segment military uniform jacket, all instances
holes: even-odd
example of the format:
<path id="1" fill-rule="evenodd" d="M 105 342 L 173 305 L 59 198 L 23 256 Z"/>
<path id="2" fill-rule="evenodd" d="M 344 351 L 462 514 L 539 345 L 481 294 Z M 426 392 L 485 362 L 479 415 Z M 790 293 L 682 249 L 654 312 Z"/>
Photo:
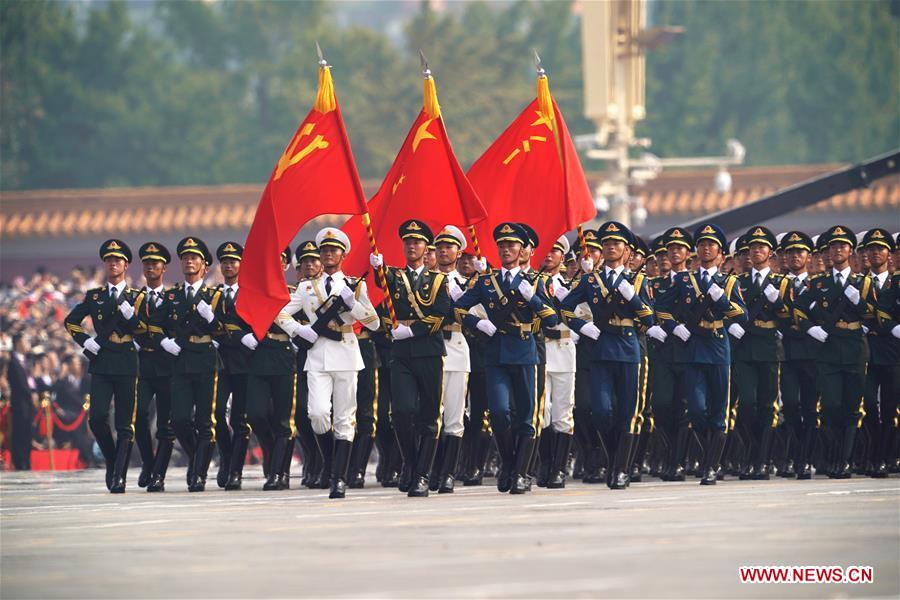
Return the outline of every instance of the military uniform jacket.
<path id="1" fill-rule="evenodd" d="M 356 287 L 355 296 L 356 302 L 351 310 L 342 311 L 338 317 L 344 326 L 337 326 L 334 321 L 329 327 L 336 330 L 340 327 L 343 331 L 339 342 L 321 335 L 307 351 L 307 359 L 304 367 L 304 371 L 361 371 L 365 366 L 360 352 L 358 340 L 352 329 L 352 324 L 357 321 L 372 331 L 378 329 L 379 323 L 378 316 L 368 297 L 364 280 Z M 324 304 L 336 301 L 340 296 L 340 292 L 347 284 L 347 279 L 342 272 L 337 272 L 331 276 L 333 281 L 330 295 L 325 293 L 325 276 L 304 280 L 299 283 L 290 300 L 275 319 L 275 324 L 283 329 L 295 320 L 292 315 L 301 310 L 307 315 L 311 325 L 318 321 L 317 309 Z"/>
<path id="2" fill-rule="evenodd" d="M 88 290 L 83 301 L 76 305 L 65 319 L 66 330 L 80 346 L 90 337 L 80 325 L 86 317 L 91 316 L 96 334 L 96 341 L 101 347 L 98 355 L 94 356 L 89 352 L 83 352 L 90 359 L 89 372 L 93 374 L 132 376 L 137 376 L 139 372 L 137 351 L 133 343 L 133 335 L 144 331 L 139 318 L 139 313 L 145 300 L 144 292 L 126 287 L 116 303 L 110 296 L 108 286 Z M 128 301 L 136 309 L 132 318 L 126 320 L 119 310 L 118 303 Z"/>
<path id="3" fill-rule="evenodd" d="M 784 359 L 784 354 L 778 335 L 779 320 L 788 316 L 785 298 L 789 290 L 790 280 L 782 275 L 769 271 L 758 288 L 752 281 L 752 272 L 743 273 L 737 277 L 740 291 L 746 307 L 747 319 L 741 326 L 745 331 L 745 335 L 739 340 L 733 336 L 729 337 L 734 360 L 775 362 Z M 770 284 L 779 292 L 775 303 L 769 302 L 763 290 Z"/>
<path id="4" fill-rule="evenodd" d="M 746 311 L 737 283 L 737 278 L 717 271 L 712 275 L 708 286 L 704 288 L 700 270 L 676 273 L 671 294 L 666 300 L 668 310 L 656 310 L 661 325 L 670 337 L 675 337 L 676 352 L 682 354 L 686 363 L 731 365 L 731 350 L 726 328 L 732 323 L 737 322 L 743 326 L 746 320 Z M 691 335 L 686 344 L 671 333 L 679 323 L 690 329 Z M 713 301 L 707 290 L 715 282 L 724 292 L 718 301 Z"/>
<path id="5" fill-rule="evenodd" d="M 552 327 L 558 323 L 558 317 L 548 298 L 542 278 L 534 277 L 529 283 L 533 286 L 534 294 L 528 302 L 518 291 L 519 284 L 528 278 L 519 270 L 508 287 L 503 283 L 501 271 L 497 270 L 479 276 L 455 305 L 455 310 L 457 321 L 475 329 L 480 317 L 468 311 L 480 304 L 487 318 L 497 327 L 497 332 L 485 341 L 485 366 L 510 365 L 537 365 L 539 361 L 533 330 L 542 326 Z M 514 308 L 510 311 L 510 302 Z"/>
<path id="6" fill-rule="evenodd" d="M 167 377 L 171 375 L 174 362 L 174 357 L 158 345 L 164 336 L 163 329 L 166 313 L 162 308 L 164 304 L 165 289 L 154 302 L 149 291 L 144 290 L 145 298 L 138 316 L 141 322 L 140 332 L 134 336 L 140 346 L 139 358 L 140 372 L 140 377 Z"/>
<path id="7" fill-rule="evenodd" d="M 784 351 L 784 357 L 786 361 L 808 360 L 815 360 L 821 345 L 801 329 L 799 321 L 795 316 L 794 309 L 802 300 L 802 295 L 808 291 L 810 279 L 807 275 L 802 280 L 798 278 L 784 277 L 789 282 L 787 292 L 784 298 L 785 310 L 778 315 L 779 329 L 783 336 L 782 343 Z"/>
<path id="8" fill-rule="evenodd" d="M 842 287 L 836 283 L 832 270 L 827 273 L 817 274 L 811 278 L 809 290 L 801 296 L 800 300 L 794 308 L 794 314 L 801 329 L 805 332 L 814 325 L 821 326 L 828 334 L 828 339 L 823 343 L 816 342 L 818 349 L 816 355 L 818 360 L 832 364 L 852 365 L 868 361 L 868 347 L 862 327 L 863 321 L 874 321 L 875 297 L 871 278 L 865 275 L 851 273 Z M 860 302 L 855 306 L 846 296 L 843 288 L 848 285 L 855 287 L 860 293 Z"/>
<path id="9" fill-rule="evenodd" d="M 220 317 L 222 325 L 216 333 L 216 339 L 219 345 L 218 350 L 225 370 L 230 374 L 247 374 L 249 370 L 249 364 L 253 351 L 240 342 L 244 335 L 251 332 L 250 328 L 237 313 L 236 308 L 237 297 L 240 293 L 239 287 L 233 298 L 229 300 L 222 285 L 217 288 L 221 293 L 220 309 L 221 313 Z"/>
<path id="10" fill-rule="evenodd" d="M 173 374 L 204 373 L 211 373 L 221 369 L 221 360 L 215 347 L 212 342 L 212 335 L 218 331 L 221 326 L 219 305 L 222 299 L 221 292 L 202 284 L 192 301 L 188 301 L 183 283 L 179 283 L 166 292 L 164 303 L 160 309 L 165 311 L 166 315 L 163 328 L 166 337 L 173 338 L 182 350 L 174 361 Z M 197 311 L 197 306 L 202 299 L 213 309 L 214 320 L 209 324 Z"/>
<path id="11" fill-rule="evenodd" d="M 879 288 L 873 277 L 873 285 L 875 286 L 876 318 L 868 324 L 869 331 L 867 337 L 871 354 L 870 363 L 881 365 L 897 365 L 900 361 L 900 339 L 893 336 L 892 330 L 900 321 L 900 270 L 886 279 L 883 285 Z"/>
<path id="12" fill-rule="evenodd" d="M 571 329 L 561 321 L 551 327 L 544 325 L 544 333 L 546 348 L 546 363 L 547 371 L 558 373 L 574 373 L 576 369 L 576 345 L 571 336 Z M 554 297 L 553 290 L 559 287 L 569 288 L 564 277 L 558 273 L 548 278 L 548 296 L 558 314 L 562 304 Z"/>
<path id="13" fill-rule="evenodd" d="M 424 268 L 413 285 L 410 281 L 408 268 L 387 267 L 385 272 L 388 288 L 398 321 L 409 326 L 414 334 L 412 338 L 393 341 L 391 351 L 392 357 L 410 358 L 444 356 L 446 352 L 441 328 L 453 315 L 451 301 L 446 287 L 444 274 Z"/>
<path id="14" fill-rule="evenodd" d="M 565 322 L 578 333 L 588 321 L 578 316 L 575 311 L 579 304 L 586 302 L 591 312 L 591 320 L 601 331 L 601 335 L 594 341 L 591 360 L 595 362 L 606 361 L 640 363 L 641 353 L 636 326 L 640 323 L 648 327 L 653 324 L 653 317 L 645 275 L 631 273 L 626 270 L 617 273 L 611 271 L 614 278 L 610 286 L 604 268 L 583 276 L 562 303 L 561 313 Z M 636 290 L 631 300 L 626 300 L 617 289 L 622 281 L 628 281 Z"/>
<path id="15" fill-rule="evenodd" d="M 443 335 L 445 347 L 444 372 L 470 372 L 470 352 L 467 340 L 462 331 L 462 325 L 452 320 L 447 320 L 443 326 Z M 446 286 L 453 280 L 461 282 L 462 278 L 456 270 L 446 273 Z"/>

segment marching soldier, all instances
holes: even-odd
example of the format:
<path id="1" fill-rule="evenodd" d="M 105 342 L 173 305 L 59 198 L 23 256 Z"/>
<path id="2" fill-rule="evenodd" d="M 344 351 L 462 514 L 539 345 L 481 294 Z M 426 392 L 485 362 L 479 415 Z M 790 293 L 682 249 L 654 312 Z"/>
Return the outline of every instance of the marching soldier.
<path id="1" fill-rule="evenodd" d="M 889 256 L 897 250 L 895 241 L 886 229 L 875 228 L 868 231 L 863 238 L 862 244 L 868 260 L 874 293 L 880 314 L 876 314 L 876 319 L 868 323 L 867 339 L 870 352 L 870 359 L 866 374 L 865 395 L 865 415 L 864 424 L 868 433 L 867 471 L 870 476 L 878 478 L 888 477 L 887 461 L 889 457 L 892 434 L 896 430 L 897 402 L 900 395 L 900 344 L 891 329 L 882 324 L 891 322 L 890 310 L 896 302 L 897 289 L 893 286 L 896 274 L 892 277 L 888 270 Z"/>
<path id="2" fill-rule="evenodd" d="M 142 324 L 141 333 L 134 336 L 139 347 L 139 359 L 140 375 L 138 383 L 137 409 L 135 424 L 135 438 L 142 460 L 142 469 L 138 482 L 139 487 L 145 488 L 150 485 L 155 463 L 150 427 L 151 408 L 155 399 L 157 426 L 157 454 L 162 462 L 168 463 L 175 437 L 170 421 L 171 407 L 171 391 L 170 382 L 173 359 L 169 354 L 161 350 L 158 345 L 161 323 L 166 314 L 159 310 L 165 295 L 163 277 L 171 257 L 167 248 L 159 242 L 148 242 L 139 247 L 139 256 L 142 262 L 146 285 L 143 290 L 145 298 L 139 317 Z"/>
<path id="3" fill-rule="evenodd" d="M 565 322 L 583 338 L 587 337 L 595 341 L 591 358 L 592 415 L 594 425 L 611 448 L 615 449 L 606 484 L 612 489 L 623 489 L 629 485 L 632 446 L 639 431 L 637 425 L 640 409 L 640 393 L 639 372 L 641 361 L 640 350 L 635 326 L 638 321 L 648 328 L 653 324 L 653 313 L 651 309 L 644 275 L 628 273 L 625 268 L 626 246 L 633 244 L 633 234 L 621 223 L 610 221 L 599 228 L 598 233 L 603 250 L 604 268 L 584 276 L 579 284 L 562 302 L 561 313 Z M 587 302 L 592 313 L 589 319 L 578 318 L 574 309 L 583 302 Z"/>
<path id="4" fill-rule="evenodd" d="M 816 358 L 818 342 L 802 331 L 794 316 L 794 307 L 802 301 L 802 295 L 807 292 L 810 278 L 807 270 L 814 244 L 809 236 L 799 231 L 790 231 L 783 236 L 780 246 L 781 253 L 785 255 L 787 271 L 785 278 L 789 281 L 787 294 L 783 298 L 787 310 L 778 315 L 784 353 L 780 379 L 782 403 L 786 426 L 793 432 L 793 436 L 799 443 L 793 455 L 794 467 L 797 479 L 803 480 L 812 478 L 811 464 L 818 426 L 818 402 Z"/>
<path id="5" fill-rule="evenodd" d="M 323 267 L 323 276 L 302 282 L 276 319 L 276 324 L 292 337 L 299 337 L 311 346 L 307 352 L 306 370 L 309 399 L 309 417 L 327 465 L 331 448 L 330 499 L 345 497 L 357 406 L 357 375 L 365 367 L 352 324 L 358 321 L 371 330 L 378 329 L 378 317 L 368 298 L 364 281 L 346 277 L 341 270 L 344 257 L 351 250 L 349 238 L 340 230 L 328 226 L 317 233 L 316 240 Z M 300 325 L 290 315 L 303 310 L 310 321 L 310 325 Z"/>
<path id="6" fill-rule="evenodd" d="M 440 429 L 443 382 L 443 358 L 446 352 L 441 328 L 445 320 L 452 315 L 451 302 L 443 273 L 427 270 L 423 261 L 427 246 L 433 242 L 433 234 L 426 224 L 411 218 L 398 228 L 406 259 L 406 267 L 389 267 L 385 273 L 388 287 L 399 322 L 392 328 L 391 371 L 392 422 L 403 459 L 399 488 L 411 497 L 427 497 L 429 492 L 429 477 L 435 457 Z M 369 259 L 374 268 L 383 267 L 383 256 L 373 253 Z"/>
<path id="7" fill-rule="evenodd" d="M 212 335 L 220 326 L 215 312 L 221 300 L 221 292 L 204 285 L 204 277 L 213 259 L 205 243 L 197 237 L 186 237 L 178 243 L 176 251 L 180 258 L 184 281 L 169 290 L 161 308 L 167 315 L 162 328 L 165 336 L 160 342 L 160 347 L 175 357 L 171 381 L 172 397 L 172 418 L 176 436 L 188 457 L 188 487 L 191 492 L 204 492 L 208 469 L 215 443 L 215 398 L 221 361 L 214 345 Z"/>
<path id="8" fill-rule="evenodd" d="M 82 346 L 90 362 L 91 384 L 91 402 L 89 412 L 89 425 L 106 462 L 106 484 L 111 493 L 125 493 L 127 469 L 133 443 L 139 369 L 137 351 L 134 344 L 134 334 L 143 331 L 138 316 L 146 299 L 144 292 L 126 287 L 125 274 L 132 257 L 131 249 L 122 240 L 112 239 L 101 244 L 99 255 L 104 263 L 107 281 L 105 286 L 88 290 L 83 301 L 76 305 L 65 319 L 66 328 L 75 341 Z M 91 318 L 96 335 L 90 337 L 80 325 L 87 316 Z M 114 402 L 116 437 L 114 441 L 109 424 L 110 402 Z"/>
<path id="9" fill-rule="evenodd" d="M 777 318 L 786 316 L 784 298 L 790 283 L 784 276 L 772 273 L 769 264 L 777 242 L 774 234 L 764 226 L 753 226 L 742 236 L 748 245 L 748 259 L 752 267 L 738 276 L 740 292 L 746 306 L 747 317 L 744 323 L 732 322 L 728 328 L 734 364 L 735 387 L 740 401 L 737 424 L 743 431 L 743 437 L 749 446 L 740 479 L 769 479 L 768 466 L 774 432 L 778 422 L 778 384 L 783 350 L 779 338 Z"/>
<path id="10" fill-rule="evenodd" d="M 868 347 L 862 327 L 865 320 L 872 320 L 875 301 L 871 277 L 861 274 L 853 274 L 849 264 L 850 256 L 856 244 L 856 237 L 848 227 L 838 225 L 832 227 L 820 236 L 820 243 L 827 244 L 830 267 L 829 271 L 813 277 L 810 282 L 810 288 L 794 311 L 802 330 L 821 344 L 816 354 L 823 415 L 823 432 L 829 453 L 828 477 L 842 479 L 851 477 L 851 458 L 862 407 Z"/>
<path id="11" fill-rule="evenodd" d="M 715 485 L 726 437 L 730 395 L 730 346 L 726 329 L 731 323 L 746 321 L 746 314 L 735 277 L 720 273 L 717 267 L 728 244 L 725 235 L 718 226 L 708 223 L 700 226 L 693 235 L 699 268 L 693 271 L 678 274 L 673 282 L 672 301 L 667 302 L 668 311 L 657 313 L 667 334 L 678 338 L 682 345 L 677 351 L 686 357 L 684 384 L 688 399 L 688 416 L 694 429 L 706 436 L 701 472 L 701 485 Z"/>
<path id="12" fill-rule="evenodd" d="M 540 436 L 539 447 L 541 463 L 537 482 L 539 486 L 557 489 L 565 487 L 569 454 L 574 432 L 574 418 L 576 350 L 578 335 L 562 322 L 550 327 L 544 326 L 543 331 L 546 342 L 546 367 L 547 387 L 542 420 L 544 431 Z M 558 312 L 560 304 L 569 293 L 568 283 L 560 272 L 563 258 L 571 246 L 566 236 L 561 236 L 555 243 L 542 264 L 542 271 L 547 275 L 552 294 L 554 307 Z"/>
<path id="13" fill-rule="evenodd" d="M 521 272 L 519 260 L 522 248 L 529 243 L 528 234 L 518 223 L 502 223 L 494 229 L 502 269 L 479 276 L 475 284 L 460 297 L 456 304 L 457 320 L 480 331 L 489 337 L 485 352 L 485 359 L 491 424 L 502 459 L 502 468 L 498 478 L 498 491 L 522 494 L 528 490 L 528 468 L 531 461 L 537 421 L 536 388 L 538 355 L 532 331 L 534 321 L 541 319 L 548 328 L 554 326 L 559 319 L 550 305 L 541 278 L 536 278 L 532 284 Z M 488 318 L 480 318 L 468 311 L 480 303 L 485 308 Z"/>
<path id="14" fill-rule="evenodd" d="M 359 327 L 357 338 L 364 366 L 358 374 L 357 385 L 356 431 L 353 440 L 348 478 L 348 487 L 361 490 L 365 485 L 365 475 L 375 438 L 377 434 L 379 397 L 378 392 L 378 354 L 372 334 L 373 328 Z M 377 319 L 374 323 L 374 330 L 380 328 L 380 323 Z"/>
<path id="15" fill-rule="evenodd" d="M 217 385 L 216 412 L 216 439 L 220 459 L 217 481 L 218 486 L 230 491 L 241 489 L 243 468 L 246 457 L 251 429 L 247 420 L 247 385 L 249 366 L 253 353 L 252 333 L 248 338 L 249 326 L 237 315 L 236 306 L 239 290 L 239 277 L 243 248 L 238 242 L 226 241 L 215 250 L 225 282 L 221 287 L 220 316 L 223 326 L 217 333 L 218 349 L 223 365 Z M 230 419 L 230 430 L 226 418 L 229 396 L 231 400 Z"/>

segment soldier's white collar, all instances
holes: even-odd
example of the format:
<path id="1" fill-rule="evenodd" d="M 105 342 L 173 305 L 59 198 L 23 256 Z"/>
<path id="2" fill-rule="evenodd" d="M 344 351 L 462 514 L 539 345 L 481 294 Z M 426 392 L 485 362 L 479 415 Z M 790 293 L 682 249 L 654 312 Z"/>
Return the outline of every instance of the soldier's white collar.
<path id="1" fill-rule="evenodd" d="M 625 269 L 625 265 L 619 265 L 617 268 L 613 269 L 609 268 L 608 266 L 604 265 L 604 272 L 607 277 L 609 277 L 609 273 L 612 272 L 610 271 L 615 272 L 616 278 Z"/>
<path id="2" fill-rule="evenodd" d="M 805 271 L 801 273 L 796 275 L 792 273 L 788 273 L 787 277 L 788 276 L 791 279 L 796 279 L 802 282 L 806 279 L 808 275 L 808 271 Z"/>
<path id="3" fill-rule="evenodd" d="M 701 276 L 705 271 L 711 279 L 718 271 L 718 268 L 714 266 L 708 269 L 706 269 L 701 266 L 699 269 Z"/>
<path id="4" fill-rule="evenodd" d="M 117 296 L 120 296 L 126 287 L 126 283 L 124 279 L 117 284 L 113 284 L 107 281 L 108 292 L 111 293 L 112 289 L 116 287 Z"/>
<path id="5" fill-rule="evenodd" d="M 751 269 L 751 279 L 755 279 L 757 273 L 761 274 L 760 275 L 763 281 L 767 277 L 771 270 L 770 267 L 766 267 L 761 270 L 757 270 L 754 268 Z"/>
<path id="6" fill-rule="evenodd" d="M 512 269 L 501 268 L 501 277 L 505 279 L 507 273 L 511 273 L 510 278 L 514 279 L 520 271 L 522 269 L 518 266 Z"/>
<path id="7" fill-rule="evenodd" d="M 836 278 L 837 274 L 840 273 L 842 277 L 842 281 L 845 282 L 847 281 L 851 273 L 851 269 L 849 266 L 844 269 L 838 272 L 835 268 L 832 268 L 832 279 Z"/>
<path id="8" fill-rule="evenodd" d="M 405 268 L 408 271 L 414 271 L 418 277 L 419 276 L 421 275 L 425 268 L 424 264 L 417 269 L 413 269 L 407 265 Z"/>
<path id="9" fill-rule="evenodd" d="M 149 293 L 154 292 L 161 296 L 164 290 L 164 284 L 159 286 L 155 288 L 150 288 L 149 286 L 145 286 L 145 292 Z"/>
<path id="10" fill-rule="evenodd" d="M 231 289 L 235 295 L 238 291 L 239 287 L 239 283 L 237 282 L 231 285 L 225 284 L 224 283 L 223 292 L 227 292 L 227 290 Z"/>
<path id="11" fill-rule="evenodd" d="M 203 279 L 199 279 L 194 283 L 192 284 L 185 281 L 184 285 L 185 293 L 189 287 L 193 288 L 195 295 L 199 292 L 203 285 Z"/>
<path id="12" fill-rule="evenodd" d="M 887 269 L 882 272 L 878 274 L 871 272 L 869 274 L 870 277 L 878 280 L 880 285 L 883 285 L 889 274 L 889 272 Z"/>

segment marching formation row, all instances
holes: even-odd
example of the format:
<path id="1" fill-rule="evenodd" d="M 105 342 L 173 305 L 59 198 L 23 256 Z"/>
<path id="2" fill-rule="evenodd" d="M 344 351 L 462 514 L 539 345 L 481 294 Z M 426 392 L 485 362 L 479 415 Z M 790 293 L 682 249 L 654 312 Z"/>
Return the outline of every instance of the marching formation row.
<path id="1" fill-rule="evenodd" d="M 456 481 L 480 486 L 491 451 L 499 454 L 498 491 L 522 494 L 536 486 L 564 488 L 575 454 L 575 477 L 621 490 L 647 472 L 673 482 L 694 474 L 707 486 L 729 474 L 745 479 L 767 479 L 773 473 L 807 479 L 815 472 L 842 479 L 856 471 L 880 478 L 898 470 L 898 397 L 900 393 L 900 283 L 898 242 L 890 232 L 876 227 L 859 239 L 847 227 L 835 226 L 813 239 L 799 230 L 776 236 L 764 226 L 753 226 L 730 246 L 722 230 L 711 222 L 691 231 L 674 226 L 648 246 L 621 223 L 610 221 L 595 230 L 579 231 L 577 255 L 562 236 L 546 256 L 532 256 L 539 242 L 531 226 L 502 222 L 493 232 L 501 265 L 492 266 L 469 249 L 464 233 L 450 224 L 435 235 L 422 220 L 409 219 L 398 229 L 406 265 L 386 266 L 380 253 L 369 256 L 378 287 L 341 272 L 351 241 L 340 229 L 330 228 L 282 254 L 283 271 L 297 270 L 290 299 L 259 338 L 238 313 L 241 304 L 266 301 L 239 287 L 243 246 L 232 240 L 215 251 L 226 283 L 208 288 L 203 278 L 215 258 L 201 238 L 188 236 L 177 245 L 182 281 L 169 288 L 163 282 L 171 254 L 160 242 L 144 243 L 138 251 L 147 285 L 128 289 L 124 274 L 133 257 L 127 243 L 113 238 L 100 247 L 109 283 L 88 293 L 66 318 L 67 329 L 91 361 L 90 427 L 107 462 L 106 485 L 112 493 L 124 493 L 132 446 L 136 441 L 143 465 L 138 483 L 152 492 L 162 492 L 175 441 L 189 457 L 189 491 L 204 491 L 212 456 L 218 451 L 218 486 L 240 490 L 250 435 L 256 435 L 264 452 L 265 490 L 288 489 L 295 440 L 299 442 L 307 487 L 329 489 L 331 498 L 343 498 L 347 488 L 363 487 L 372 445 L 378 446 L 377 481 L 413 496 L 452 492 Z M 156 449 L 148 417 L 155 402 Z M 108 424 L 113 401 L 116 437 Z M 95 335 L 81 326 L 90 317 Z"/>

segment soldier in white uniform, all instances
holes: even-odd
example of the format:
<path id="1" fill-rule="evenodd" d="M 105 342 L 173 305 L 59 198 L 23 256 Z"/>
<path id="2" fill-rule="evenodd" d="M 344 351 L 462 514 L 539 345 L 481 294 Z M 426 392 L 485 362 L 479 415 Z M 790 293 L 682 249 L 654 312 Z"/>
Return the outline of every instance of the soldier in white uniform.
<path id="1" fill-rule="evenodd" d="M 276 323 L 293 338 L 298 336 L 310 344 L 304 369 L 307 374 L 309 393 L 309 417 L 319 445 L 327 448 L 333 444 L 330 498 L 344 498 L 348 469 L 355 429 L 357 374 L 364 366 L 353 324 L 356 320 L 372 331 L 378 328 L 378 317 L 367 295 L 365 282 L 347 277 L 341 271 L 341 265 L 350 248 L 349 238 L 337 228 L 326 227 L 317 234 L 316 243 L 320 250 L 323 273 L 319 278 L 307 280 L 299 284 L 290 301 L 276 319 Z M 301 310 L 309 317 L 310 325 L 301 325 L 290 316 Z"/>
<path id="2" fill-rule="evenodd" d="M 464 429 L 464 417 L 470 367 L 469 345 L 462 332 L 461 325 L 452 320 L 447 320 L 442 328 L 446 355 L 444 359 L 442 431 L 443 435 L 438 454 L 441 458 L 438 477 L 431 479 L 431 489 L 443 493 L 453 493 L 454 485 Z M 448 291 L 453 299 L 460 297 L 465 289 L 465 281 L 456 269 L 457 260 L 467 245 L 466 239 L 461 230 L 453 225 L 448 225 L 435 237 L 436 257 L 438 269 L 445 274 Z"/>
<path id="3" fill-rule="evenodd" d="M 544 427 L 540 442 L 541 466 L 538 475 L 538 485 L 556 489 L 565 487 L 568 459 L 574 432 L 573 410 L 574 406 L 577 334 L 561 322 L 551 328 L 545 328 L 546 352 L 546 385 L 543 421 Z M 549 278 L 548 291 L 552 290 L 555 307 L 559 311 L 559 304 L 570 291 L 566 279 L 560 272 L 564 257 L 571 247 L 565 236 L 560 236 L 543 262 L 543 271 Z"/>

